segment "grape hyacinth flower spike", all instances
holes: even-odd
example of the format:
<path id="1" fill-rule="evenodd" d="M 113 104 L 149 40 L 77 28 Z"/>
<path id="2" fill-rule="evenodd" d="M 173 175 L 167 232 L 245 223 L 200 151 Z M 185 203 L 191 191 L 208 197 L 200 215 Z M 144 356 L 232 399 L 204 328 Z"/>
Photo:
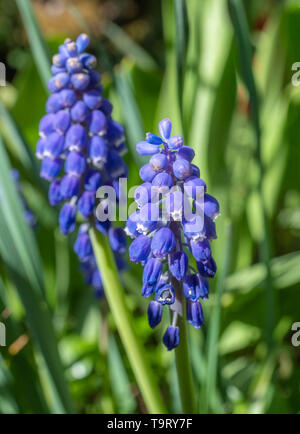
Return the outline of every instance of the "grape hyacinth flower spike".
<path id="1" fill-rule="evenodd" d="M 36 156 L 42 160 L 40 176 L 51 183 L 49 189 L 49 201 L 52 206 L 63 204 L 59 216 L 59 223 L 62 234 L 67 234 L 75 230 L 77 211 L 85 223 L 80 226 L 74 249 L 79 258 L 86 281 L 92 285 L 98 294 L 102 294 L 101 276 L 97 267 L 88 231 L 91 226 L 108 235 L 119 269 L 124 266 L 121 256 L 125 249 L 126 240 L 121 228 L 112 228 L 109 221 L 103 222 L 97 221 L 95 214 L 97 189 L 104 185 L 115 186 L 120 177 L 127 176 L 127 167 L 121 156 L 126 150 L 123 127 L 112 119 L 112 104 L 102 96 L 101 75 L 95 70 L 96 58 L 85 51 L 89 44 L 89 37 L 82 33 L 76 40 L 66 39 L 53 59 L 51 70 L 53 75 L 48 84 L 50 95 L 46 104 L 46 114 L 41 120 L 39 126 L 39 138 L 36 148 Z"/>
<path id="2" fill-rule="evenodd" d="M 125 230 L 128 236 L 134 239 L 129 248 L 130 259 L 135 262 L 139 262 L 144 266 L 142 292 L 143 297 L 153 297 L 148 306 L 148 318 L 150 327 L 155 328 L 162 320 L 163 306 L 169 305 L 173 313 L 172 323 L 165 332 L 163 342 L 169 351 L 180 343 L 180 331 L 177 325 L 178 315 L 182 315 L 182 299 L 186 299 L 186 315 L 188 322 L 198 329 L 202 326 L 204 319 L 201 301 L 208 298 L 209 288 L 208 278 L 213 278 L 216 272 L 216 265 L 211 254 L 210 242 L 216 238 L 215 220 L 219 213 L 219 205 L 217 200 L 206 192 L 206 184 L 200 177 L 199 168 L 192 163 L 195 154 L 192 148 L 185 145 L 182 136 L 171 136 L 172 125 L 170 119 L 164 119 L 159 124 L 160 136 L 148 132 L 145 140 L 137 144 L 137 152 L 141 155 L 151 156 L 149 162 L 140 169 L 140 176 L 144 182 L 135 191 L 135 201 L 138 209 L 129 216 Z"/>

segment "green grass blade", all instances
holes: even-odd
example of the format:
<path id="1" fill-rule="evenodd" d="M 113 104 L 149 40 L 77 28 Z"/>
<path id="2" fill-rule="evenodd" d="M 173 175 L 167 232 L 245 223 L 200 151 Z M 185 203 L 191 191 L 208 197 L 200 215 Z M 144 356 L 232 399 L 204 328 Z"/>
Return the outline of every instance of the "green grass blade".
<path id="1" fill-rule="evenodd" d="M 39 169 L 37 161 L 31 150 L 29 146 L 24 139 L 15 122 L 13 118 L 6 108 L 4 104 L 0 101 L 0 129 L 3 135 L 7 140 L 12 147 L 15 155 L 20 161 L 22 165 L 26 168 L 28 172 L 34 181 L 36 183 L 46 192 L 46 185 L 41 179 L 39 175 Z"/>
<path id="2" fill-rule="evenodd" d="M 206 181 L 208 185 L 211 181 L 209 168 L 208 165 L 210 157 L 210 134 L 213 128 L 218 131 L 218 127 L 213 122 L 214 111 L 216 104 L 216 93 L 218 88 L 231 51 L 232 37 L 232 31 L 229 20 L 225 2 L 217 0 L 205 0 L 202 2 L 198 36 L 200 40 L 200 51 L 198 57 L 198 84 L 196 89 L 192 114 L 189 124 L 189 143 L 196 150 L 195 162 L 201 169 L 201 175 Z"/>
<path id="3" fill-rule="evenodd" d="M 49 53 L 43 38 L 40 31 L 36 18 L 32 9 L 31 1 L 27 0 L 16 0 L 17 5 L 22 18 L 23 22 L 29 41 L 34 59 L 40 75 L 44 83 L 45 87 L 47 87 L 47 83 L 51 76 L 50 69 Z"/>
<path id="4" fill-rule="evenodd" d="M 102 278 L 106 297 L 129 360 L 149 412 L 152 413 L 166 413 L 165 405 L 161 398 L 156 378 L 150 367 L 145 351 L 136 333 L 130 312 L 128 310 L 124 292 L 119 279 L 117 270 L 111 249 L 107 238 L 101 233 L 91 229 L 90 235 L 96 259 Z"/>
<path id="5" fill-rule="evenodd" d="M 167 117 L 171 119 L 173 126 L 172 134 L 176 135 L 183 134 L 182 118 L 180 101 L 181 101 L 178 72 L 178 67 L 176 41 L 176 21 L 175 6 L 173 0 L 164 0 L 162 3 L 162 15 L 164 39 L 166 48 L 165 71 L 158 103 L 155 125 L 155 130 L 160 119 Z"/>
<path id="6" fill-rule="evenodd" d="M 140 112 L 135 97 L 131 80 L 128 69 L 128 65 L 124 63 L 115 71 L 115 82 L 118 95 L 121 106 L 128 139 L 128 145 L 131 151 L 131 154 L 139 167 L 146 161 L 136 151 L 136 144 L 140 141 L 144 139 L 144 127 Z"/>
<path id="7" fill-rule="evenodd" d="M 241 73 L 246 86 L 248 90 L 250 99 L 252 120 L 256 138 L 256 161 L 259 172 L 259 177 L 257 190 L 258 192 L 258 210 L 261 214 L 261 219 L 263 227 L 263 233 L 260 242 L 260 252 L 261 260 L 265 262 L 267 267 L 266 288 L 266 318 L 265 333 L 267 342 L 270 348 L 273 341 L 272 336 L 275 324 L 275 298 L 272 286 L 272 279 L 270 262 L 271 252 L 271 243 L 267 218 L 267 212 L 264 198 L 263 185 L 264 171 L 261 141 L 261 133 L 259 107 L 258 99 L 251 61 L 251 51 L 250 36 L 245 12 L 242 3 L 238 0 L 228 0 L 229 10 L 235 33 L 239 56 Z"/>
<path id="8" fill-rule="evenodd" d="M 125 369 L 117 343 L 113 335 L 110 335 L 109 339 L 108 352 L 108 363 L 110 378 L 110 382 L 113 393 L 118 404 L 118 408 L 120 413 L 133 413 L 136 408 L 136 403 L 132 395 L 130 388 L 130 382 Z"/>
<path id="9" fill-rule="evenodd" d="M 43 357 L 40 359 L 46 373 L 44 377 L 48 379 L 47 384 L 51 383 L 53 409 L 57 412 L 70 412 L 74 409 L 64 377 L 63 370 L 57 348 L 57 343 L 49 310 L 45 302 L 42 269 L 39 253 L 33 233 L 24 218 L 22 206 L 10 174 L 10 167 L 7 154 L 0 137 L 0 174 L 1 196 L 0 221 L 0 253 L 5 263 L 6 269 L 14 282 L 20 298 L 26 312 L 26 319 L 32 335 Z"/>
<path id="10" fill-rule="evenodd" d="M 120 27 L 116 24 L 110 21 L 108 21 L 103 31 L 103 33 L 121 53 L 127 56 L 133 60 L 140 68 L 152 70 L 157 68 L 157 65 L 155 61 L 147 51 L 146 51 L 139 45 Z"/>

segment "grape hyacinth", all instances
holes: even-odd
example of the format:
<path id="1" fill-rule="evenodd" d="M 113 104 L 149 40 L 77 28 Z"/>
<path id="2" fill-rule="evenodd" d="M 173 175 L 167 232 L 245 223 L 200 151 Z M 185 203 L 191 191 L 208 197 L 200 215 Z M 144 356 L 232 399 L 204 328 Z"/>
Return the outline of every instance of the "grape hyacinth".
<path id="1" fill-rule="evenodd" d="M 138 209 L 128 217 L 125 232 L 134 239 L 129 248 L 129 256 L 132 261 L 141 263 L 144 267 L 142 293 L 144 297 L 154 296 L 148 307 L 148 318 L 150 327 L 154 328 L 161 322 L 164 305 L 169 305 L 174 312 L 172 323 L 167 329 L 163 338 L 164 345 L 170 350 L 178 346 L 180 339 L 177 321 L 178 315 L 182 315 L 182 297 L 186 297 L 186 315 L 188 322 L 198 329 L 202 326 L 204 319 L 201 300 L 208 298 L 209 288 L 208 279 L 214 277 L 216 270 L 216 265 L 211 253 L 210 242 L 217 237 L 214 221 L 219 214 L 219 205 L 216 199 L 206 192 L 206 184 L 200 177 L 200 172 L 197 166 L 191 163 L 195 154 L 192 148 L 184 145 L 182 136 L 171 136 L 172 125 L 170 119 L 164 119 L 159 124 L 160 137 L 148 132 L 145 140 L 137 144 L 137 152 L 141 155 L 151 156 L 150 161 L 140 169 L 140 177 L 145 182 L 136 188 L 134 198 Z M 194 257 L 194 266 L 188 256 Z"/>
<path id="2" fill-rule="evenodd" d="M 41 120 L 39 126 L 39 138 L 36 148 L 36 156 L 42 160 L 40 176 L 50 182 L 49 193 L 49 202 L 53 206 L 63 203 L 59 216 L 60 231 L 65 235 L 75 230 L 77 211 L 84 222 L 79 229 L 74 249 L 80 261 L 86 281 L 94 287 L 100 296 L 103 290 L 100 273 L 97 267 L 88 231 L 91 226 L 108 235 L 119 269 L 125 266 L 120 255 L 125 252 L 126 238 L 121 228 L 113 228 L 110 221 L 101 222 L 96 220 L 95 211 L 97 203 L 96 192 L 99 187 L 105 185 L 115 187 L 120 177 L 127 177 L 127 167 L 121 156 L 126 150 L 123 127 L 112 119 L 112 104 L 102 96 L 101 75 L 95 70 L 96 57 L 84 51 L 89 46 L 89 37 L 85 34 L 80 34 L 76 40 L 66 39 L 53 59 L 51 70 L 53 75 L 48 82 L 48 88 L 51 93 L 46 104 L 46 114 Z"/>

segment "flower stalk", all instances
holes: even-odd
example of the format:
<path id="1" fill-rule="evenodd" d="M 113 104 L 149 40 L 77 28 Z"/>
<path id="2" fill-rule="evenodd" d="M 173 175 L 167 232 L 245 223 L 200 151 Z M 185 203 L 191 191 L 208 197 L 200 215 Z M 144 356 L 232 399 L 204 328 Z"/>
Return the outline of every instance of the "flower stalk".
<path id="1" fill-rule="evenodd" d="M 150 413 L 166 413 L 166 408 L 160 394 L 156 379 L 151 369 L 148 361 L 145 355 L 145 351 L 135 331 L 130 313 L 127 306 L 125 297 L 113 256 L 108 240 L 104 235 L 90 228 L 90 236 L 98 267 L 101 273 L 105 294 L 126 352 L 132 368 L 146 405 Z"/>
<path id="2" fill-rule="evenodd" d="M 186 325 L 186 314 L 185 297 L 178 295 L 183 293 L 182 284 L 175 279 L 171 279 L 174 286 L 177 299 L 180 297 L 180 301 L 182 304 L 182 316 L 178 314 L 176 324 L 179 328 L 180 332 L 180 345 L 175 350 L 175 358 L 176 366 L 182 410 L 184 414 L 192 414 L 196 413 L 196 407 L 195 396 L 192 378 L 192 374 L 188 341 L 188 337 Z"/>

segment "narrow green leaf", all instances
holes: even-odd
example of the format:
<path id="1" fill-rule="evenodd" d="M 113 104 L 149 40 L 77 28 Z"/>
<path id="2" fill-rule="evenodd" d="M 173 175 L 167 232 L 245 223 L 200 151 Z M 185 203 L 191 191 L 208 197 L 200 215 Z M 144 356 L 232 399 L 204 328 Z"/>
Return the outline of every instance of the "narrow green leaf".
<path id="1" fill-rule="evenodd" d="M 31 1 L 27 0 L 16 0 L 17 5 L 22 18 L 23 22 L 29 41 L 31 48 L 32 54 L 41 77 L 46 87 L 47 87 L 47 83 L 51 76 L 50 69 L 50 62 L 49 60 L 50 56 L 47 48 L 40 31 L 36 18 L 32 9 Z"/>
<path id="2" fill-rule="evenodd" d="M 115 82 L 124 118 L 124 122 L 128 139 L 128 145 L 131 149 L 131 153 L 137 164 L 140 167 L 145 161 L 136 151 L 136 144 L 140 141 L 144 139 L 144 128 L 143 123 L 137 102 L 135 98 L 133 87 L 128 68 L 130 67 L 127 63 L 123 62 L 115 72 Z"/>
<path id="3" fill-rule="evenodd" d="M 260 239 L 260 252 L 261 260 L 265 262 L 267 267 L 266 286 L 266 302 L 265 335 L 270 348 L 273 342 L 273 337 L 272 337 L 276 319 L 276 302 L 274 292 L 272 286 L 272 279 L 270 262 L 271 254 L 271 240 L 267 216 L 266 204 L 264 200 L 263 181 L 265 170 L 262 153 L 261 134 L 259 104 L 254 77 L 252 69 L 251 58 L 251 52 L 250 35 L 246 16 L 242 2 L 238 0 L 228 0 L 229 10 L 235 33 L 239 56 L 241 73 L 246 86 L 248 90 L 251 106 L 251 114 L 256 140 L 256 163 L 258 167 L 259 176 L 257 190 L 257 196 L 259 200 L 258 210 L 261 214 L 262 228 L 262 235 Z"/>
<path id="4" fill-rule="evenodd" d="M 45 373 L 44 377 L 47 381 L 48 388 L 51 383 L 51 396 L 53 412 L 71 412 L 74 408 L 64 377 L 63 370 L 57 348 L 57 343 L 49 310 L 45 302 L 42 269 L 39 253 L 33 233 L 24 218 L 23 209 L 18 195 L 10 174 L 10 166 L 6 152 L 0 137 L 0 174 L 1 196 L 0 219 L 0 253 L 5 263 L 6 269 L 15 285 L 26 312 L 26 319 L 32 335 L 40 351 L 39 359 Z"/>
<path id="5" fill-rule="evenodd" d="M 156 377 L 151 369 L 144 349 L 136 333 L 130 312 L 129 312 L 124 292 L 120 282 L 118 273 L 110 246 L 107 237 L 91 228 L 90 235 L 96 259 L 102 278 L 106 297 L 112 313 L 126 352 L 147 407 L 150 413 L 166 413 L 165 403 L 161 399 Z"/>
<path id="6" fill-rule="evenodd" d="M 140 68 L 152 70 L 157 68 L 157 65 L 155 61 L 147 51 L 146 51 L 139 45 L 120 27 L 115 23 L 111 21 L 107 21 L 103 31 L 104 34 L 121 53 L 127 56 L 133 60 Z"/>

